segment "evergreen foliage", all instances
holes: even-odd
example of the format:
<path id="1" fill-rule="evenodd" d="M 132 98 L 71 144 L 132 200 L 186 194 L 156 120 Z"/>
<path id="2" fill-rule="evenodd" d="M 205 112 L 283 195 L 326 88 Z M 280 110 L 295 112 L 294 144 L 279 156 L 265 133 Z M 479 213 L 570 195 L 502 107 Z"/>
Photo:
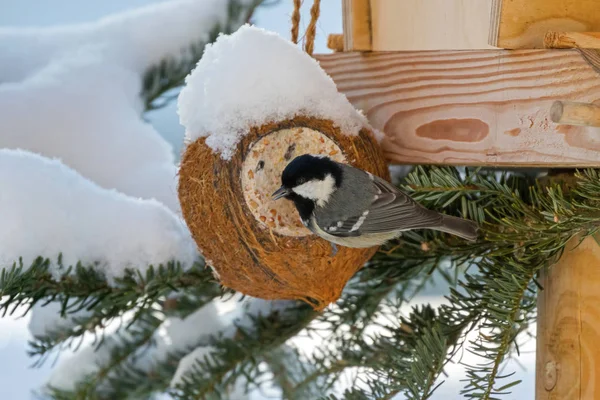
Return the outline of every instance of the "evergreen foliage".
<path id="1" fill-rule="evenodd" d="M 150 269 L 144 278 L 131 271 L 115 286 L 110 286 L 90 267 L 77 266 L 56 282 L 47 273 L 47 260 L 39 260 L 28 269 L 16 265 L 1 275 L 2 310 L 10 312 L 18 304 L 33 304 L 38 301 L 61 300 L 66 315 L 84 307 L 95 311 L 75 329 L 32 342 L 31 355 L 40 359 L 81 334 L 132 309 L 136 311 L 130 323 L 112 335 L 128 336 L 113 347 L 103 340 L 97 345 L 110 347 L 110 361 L 72 394 L 54 390 L 51 397 L 58 399 L 93 398 L 103 399 L 126 394 L 141 398 L 157 392 L 167 392 L 180 399 L 227 398 L 227 388 L 238 379 L 243 379 L 249 389 L 266 383 L 279 385 L 288 399 L 304 398 L 303 393 L 318 393 L 320 398 L 336 398 L 329 393 L 344 372 L 350 372 L 356 381 L 342 396 L 347 399 L 387 399 L 399 394 L 411 399 L 428 399 L 435 390 L 447 361 L 467 345 L 485 362 L 468 366 L 468 378 L 462 394 L 469 398 L 498 398 L 519 382 L 509 374 L 500 374 L 502 364 L 516 348 L 516 338 L 525 333 L 535 318 L 535 301 L 539 288 L 535 279 L 538 272 L 558 259 L 567 243 L 596 233 L 600 225 L 600 172 L 590 169 L 577 172 L 574 176 L 535 178 L 483 170 L 465 171 L 450 167 L 417 167 L 400 186 L 427 206 L 480 221 L 482 228 L 481 239 L 474 244 L 434 231 L 413 231 L 385 247 L 351 280 L 338 303 L 318 314 L 303 303 L 290 302 L 285 308 L 237 327 L 235 336 L 217 334 L 201 343 L 218 349 L 195 365 L 175 389 L 168 386 L 182 354 L 175 354 L 151 371 L 136 371 L 127 358 L 143 346 L 165 316 L 175 311 L 149 305 L 163 304 L 174 290 L 188 295 L 182 303 L 189 312 L 220 295 L 221 290 L 203 264 L 184 273 L 176 264 Z M 415 306 L 408 315 L 402 309 L 437 271 L 443 273 L 451 287 L 445 304 L 436 309 L 428 305 Z M 301 334 L 323 340 L 312 354 L 289 346 L 288 342 Z M 466 334 L 475 328 L 481 332 L 474 343 L 465 343 Z M 285 350 L 288 357 L 276 356 Z"/>
<path id="2" fill-rule="evenodd" d="M 85 334 L 96 334 L 95 349 L 106 352 L 106 362 L 71 392 L 51 387 L 43 397 L 63 400 L 80 399 L 149 398 L 156 393 L 168 393 L 178 399 L 226 399 L 233 382 L 243 382 L 248 390 L 269 385 L 279 388 L 285 399 L 390 399 L 397 395 L 410 399 L 428 399 L 440 384 L 445 367 L 452 357 L 467 346 L 484 361 L 470 366 L 462 394 L 468 398 L 499 399 L 520 381 L 500 370 L 511 353 L 518 352 L 517 339 L 524 336 L 535 319 L 535 302 L 541 288 L 536 280 L 538 273 L 559 259 L 567 244 L 596 234 L 600 226 L 600 172 L 591 168 L 564 175 L 550 175 L 537 179 L 517 172 L 418 165 L 399 186 L 428 208 L 476 220 L 481 224 L 481 238 L 473 243 L 435 231 L 412 231 L 385 246 L 351 279 L 339 301 L 319 314 L 303 303 L 290 302 L 266 315 L 250 316 L 243 323 L 201 339 L 192 348 L 170 354 L 162 363 L 141 369 L 135 359 L 154 346 L 151 339 L 165 317 L 186 316 L 225 293 L 201 260 L 186 272 L 176 263 L 149 267 L 145 276 L 133 270 L 111 284 L 90 265 L 65 266 L 59 278 L 49 273 L 50 259 L 38 259 L 30 266 L 5 266 L 0 275 L 0 311 L 12 315 L 19 306 L 59 301 L 63 316 L 87 309 L 90 313 L 76 320 L 75 326 L 31 341 L 29 353 L 38 365 L 67 348 L 75 348 Z M 146 72 L 143 95 L 148 110 L 164 105 L 172 88 L 177 88 L 196 63 L 206 43 L 198 43 L 179 59 L 167 60 Z M 436 308 L 426 304 L 415 306 L 407 314 L 406 305 L 436 276 L 442 276 L 450 287 L 444 304 Z M 180 360 L 196 346 L 209 346 L 215 350 L 192 367 L 179 385 L 169 385 Z M 318 345 L 309 353 L 291 343 L 300 337 L 314 338 Z M 249 10 L 232 1 L 230 14 L 233 21 Z M 102 328 L 119 319 L 127 320 L 114 332 L 105 336 Z M 349 388 L 337 397 L 332 394 L 337 384 L 350 381 Z M 231 28 L 227 25 L 214 30 L 210 40 Z M 476 341 L 466 342 L 468 332 L 479 331 Z"/>

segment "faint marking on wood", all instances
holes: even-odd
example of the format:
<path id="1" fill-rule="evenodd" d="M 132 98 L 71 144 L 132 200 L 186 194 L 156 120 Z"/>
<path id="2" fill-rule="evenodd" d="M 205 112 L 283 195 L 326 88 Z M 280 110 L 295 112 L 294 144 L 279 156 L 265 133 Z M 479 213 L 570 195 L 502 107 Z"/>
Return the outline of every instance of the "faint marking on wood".
<path id="1" fill-rule="evenodd" d="M 521 133 L 521 129 L 519 128 L 515 128 L 507 131 L 505 131 L 505 134 L 515 137 L 517 136 Z"/>
<path id="2" fill-rule="evenodd" d="M 590 400 L 600 398 L 600 290 L 600 245 L 591 237 L 584 240 L 580 246 L 574 249 L 575 241 L 569 242 L 559 262 L 541 273 L 540 282 L 544 290 L 539 292 L 538 303 L 536 368 L 536 400 Z"/>
<path id="3" fill-rule="evenodd" d="M 573 48 L 600 49 L 600 32 L 570 32 L 550 31 L 545 34 L 544 41 L 544 48 L 551 48 L 560 49 Z"/>
<path id="4" fill-rule="evenodd" d="M 489 43 L 502 48 L 514 49 L 537 48 L 543 48 L 544 37 L 547 31 L 553 30 L 558 31 L 588 32 L 600 31 L 600 3 L 596 0 L 502 0 L 499 22 L 498 35 L 496 40 Z"/>
<path id="5" fill-rule="evenodd" d="M 372 51 L 381 51 L 467 49 L 488 49 L 493 47 L 489 45 L 491 11 L 493 0 L 371 0 L 371 11 Z"/>
<path id="6" fill-rule="evenodd" d="M 585 166 L 600 167 L 600 128 L 580 127 L 567 130 L 550 121 L 550 108 L 555 100 L 586 102 L 592 103 L 600 98 L 600 76 L 582 56 L 579 50 L 500 50 L 470 51 L 439 51 L 372 53 L 345 53 L 317 56 L 321 65 L 356 108 L 363 110 L 373 126 L 387 134 L 382 143 L 388 162 L 395 164 L 425 164 L 568 167 Z M 486 125 L 490 131 L 483 134 Z M 475 126 L 472 121 L 479 121 Z"/>
<path id="7" fill-rule="evenodd" d="M 371 50 L 371 21 L 370 0 L 342 0 L 343 14 L 344 46 L 344 51 L 367 51 Z"/>

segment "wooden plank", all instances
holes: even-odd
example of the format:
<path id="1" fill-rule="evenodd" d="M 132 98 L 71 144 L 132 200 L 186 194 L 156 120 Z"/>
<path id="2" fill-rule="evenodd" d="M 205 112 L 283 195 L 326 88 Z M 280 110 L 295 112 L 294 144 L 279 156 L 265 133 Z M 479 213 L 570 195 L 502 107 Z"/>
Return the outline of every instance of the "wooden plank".
<path id="1" fill-rule="evenodd" d="M 502 0 L 497 40 L 489 43 L 507 49 L 543 48 L 544 35 L 550 30 L 583 32 L 588 31 L 600 31 L 600 2 L 596 0 Z"/>
<path id="2" fill-rule="evenodd" d="M 544 41 L 544 47 L 547 48 L 563 49 L 568 48 L 577 48 L 600 49 L 600 32 L 564 32 L 550 31 L 545 34 Z"/>
<path id="3" fill-rule="evenodd" d="M 343 53 L 318 56 L 319 62 L 354 106 L 362 110 L 375 128 L 387 134 L 382 144 L 389 163 L 400 164 L 425 164 L 568 167 L 583 166 L 600 166 L 600 129 L 591 127 L 556 125 L 550 119 L 550 108 L 556 100 L 591 103 L 600 100 L 600 75 L 579 50 L 488 50 L 484 51 L 448 51 L 381 53 Z"/>
<path id="4" fill-rule="evenodd" d="M 496 0 L 371 0 L 372 38 L 372 51 L 386 51 L 464 49 L 488 49 L 494 47 L 489 45 L 491 7 Z"/>
<path id="5" fill-rule="evenodd" d="M 343 14 L 344 47 L 344 51 L 367 51 L 371 50 L 371 29 L 370 6 L 370 0 L 342 0 Z"/>
<path id="6" fill-rule="evenodd" d="M 544 290 L 539 293 L 538 300 L 536 371 L 536 400 L 590 400 L 600 398 L 600 320 L 600 267 L 600 245 L 592 238 L 588 238 L 574 250 L 575 240 L 569 244 L 558 263 L 541 273 L 540 282 Z"/>

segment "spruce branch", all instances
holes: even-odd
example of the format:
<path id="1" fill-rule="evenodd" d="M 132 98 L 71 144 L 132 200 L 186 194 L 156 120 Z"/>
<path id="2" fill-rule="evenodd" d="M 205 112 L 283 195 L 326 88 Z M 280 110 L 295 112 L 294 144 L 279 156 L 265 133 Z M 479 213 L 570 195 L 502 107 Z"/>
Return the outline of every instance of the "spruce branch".
<path id="1" fill-rule="evenodd" d="M 161 323 L 163 319 L 151 313 L 147 313 L 128 326 L 126 330 L 121 327 L 107 338 L 103 338 L 102 342 L 94 350 L 103 352 L 97 371 L 87 375 L 83 380 L 77 383 L 73 391 L 64 390 L 49 385 L 46 390 L 52 399 L 111 399 L 116 394 L 123 396 L 131 395 L 135 398 L 135 389 L 125 377 L 131 377 L 131 372 L 124 368 L 117 368 L 137 352 L 149 345 L 155 331 Z M 114 385 L 111 379 L 120 379 L 119 385 Z M 117 372 L 128 374 L 125 376 L 118 376 Z"/>
<path id="2" fill-rule="evenodd" d="M 185 374 L 181 384 L 169 391 L 167 385 L 184 353 L 173 354 L 149 370 L 128 364 L 132 355 L 150 345 L 148 335 L 157 325 L 142 326 L 157 304 L 162 305 L 162 314 L 192 311 L 198 307 L 197 299 L 219 292 L 209 271 L 200 267 L 187 271 L 173 267 L 150 268 L 152 276 L 140 276 L 132 271 L 116 285 L 111 285 L 91 267 L 70 268 L 68 273 L 56 279 L 48 272 L 49 261 L 40 259 L 34 268 L 15 267 L 0 274 L 0 293 L 7 296 L 0 306 L 5 313 L 17 306 L 50 299 L 63 302 L 63 313 L 68 314 L 80 309 L 90 309 L 96 317 L 119 318 L 126 310 L 135 314 L 140 308 L 139 325 L 131 325 L 135 333 L 130 341 L 113 352 L 103 376 L 90 376 L 84 394 L 96 399 L 107 393 L 117 397 L 127 393 L 142 398 L 152 392 L 170 391 L 177 399 L 224 398 L 228 386 L 243 378 L 248 388 L 260 386 L 268 371 L 261 366 L 265 361 L 271 365 L 287 399 L 301 398 L 306 392 L 324 394 L 347 372 L 358 371 L 363 373 L 343 395 L 348 399 L 386 399 L 401 393 L 412 399 L 428 399 L 436 389 L 445 366 L 464 345 L 466 334 L 476 329 L 480 331 L 470 350 L 486 362 L 468 366 L 468 381 L 462 393 L 465 397 L 490 399 L 503 395 L 519 381 L 502 372 L 502 366 L 513 351 L 518 351 L 516 338 L 524 334 L 535 319 L 535 301 L 539 287 L 535 278 L 539 271 L 558 260 L 570 240 L 596 234 L 600 226 L 600 176 L 596 170 L 579 171 L 569 179 L 554 177 L 537 181 L 526 176 L 434 167 L 418 167 L 402 186 L 427 207 L 478 221 L 483 231 L 475 244 L 436 231 L 413 231 L 388 244 L 352 278 L 338 302 L 319 314 L 301 303 L 270 314 L 253 317 L 225 332 L 201 340 L 196 344 L 216 349 Z M 401 309 L 443 265 L 456 273 L 445 275 L 451 284 L 446 303 L 434 310 L 431 306 L 416 307 L 407 317 L 402 317 Z M 284 363 L 296 363 L 279 368 L 273 358 L 287 342 L 301 332 L 319 336 L 326 341 L 313 355 L 297 354 Z M 73 399 L 73 393 L 54 392 L 54 398 Z M 297 365 L 301 360 L 309 360 L 305 365 Z"/>
<path id="3" fill-rule="evenodd" d="M 500 380 L 507 376 L 499 376 L 500 367 L 515 345 L 515 336 L 525 331 L 534 313 L 535 276 L 540 269 L 552 264 L 560 257 L 565 246 L 571 239 L 595 234 L 600 227 L 600 182 L 596 169 L 577 172 L 574 179 L 559 182 L 550 178 L 543 185 L 524 176 L 475 171 L 462 174 L 455 168 L 419 167 L 408 176 L 403 188 L 428 207 L 478 221 L 482 228 L 482 237 L 476 244 L 467 244 L 455 238 L 435 232 L 413 232 L 391 244 L 389 249 L 373 259 L 371 263 L 382 265 L 406 257 L 426 260 L 454 256 L 465 261 L 474 272 L 467 272 L 460 282 L 460 290 L 452 290 L 449 299 L 451 307 L 439 309 L 441 318 L 468 327 L 467 331 L 477 328 L 484 330 L 473 344 L 473 352 L 488 361 L 484 364 L 469 367 L 469 382 L 463 392 L 466 396 L 488 399 L 501 394 L 520 381 L 499 385 Z M 436 344 L 430 343 L 431 351 L 436 352 Z M 422 252 L 419 256 L 419 241 Z"/>
<path id="4" fill-rule="evenodd" d="M 324 394 L 330 387 L 330 379 L 326 376 L 313 376 L 317 371 L 315 366 L 302 356 L 299 350 L 291 346 L 285 344 L 267 353 L 263 357 L 267 362 L 273 375 L 273 379 L 282 391 L 283 398 L 287 400 L 294 400 L 315 399 Z"/>
<path id="5" fill-rule="evenodd" d="M 53 350 L 57 351 L 70 348 L 77 343 L 86 332 L 95 332 L 97 328 L 102 328 L 112 320 L 121 316 L 127 311 L 134 310 L 134 315 L 130 324 L 146 313 L 152 306 L 173 293 L 189 288 L 209 296 L 219 293 L 219 287 L 215 282 L 211 271 L 199 262 L 185 271 L 179 262 L 173 261 L 165 265 L 149 266 L 143 276 L 138 270 L 127 269 L 122 277 L 109 284 L 105 276 L 93 266 L 85 266 L 80 263 L 74 266 L 64 267 L 60 256 L 56 263 L 61 273 L 57 278 L 51 271 L 56 269 L 50 260 L 39 257 L 26 269 L 21 261 L 8 269 L 3 269 L 0 274 L 0 310 L 4 315 L 13 313 L 22 305 L 27 306 L 27 313 L 37 302 L 61 301 L 61 316 L 72 314 L 84 310 L 92 313 L 76 321 L 75 327 L 66 331 L 49 332 L 49 334 L 32 342 L 29 354 L 39 358 L 37 365 L 41 364 Z"/>
<path id="6" fill-rule="evenodd" d="M 188 373 L 183 376 L 182 382 L 169 392 L 176 399 L 198 399 L 215 398 L 220 399 L 227 391 L 227 387 L 241 377 L 245 378 L 247 382 L 247 388 L 259 386 L 259 378 L 265 371 L 261 371 L 258 367 L 259 363 L 264 360 L 261 355 L 277 348 L 306 327 L 316 316 L 316 312 L 307 304 L 294 302 L 284 302 L 288 304 L 285 308 L 275 309 L 265 315 L 247 315 L 243 323 L 235 324 L 233 332 L 221 333 L 212 337 L 207 344 L 215 349 L 209 356 L 195 362 Z"/>

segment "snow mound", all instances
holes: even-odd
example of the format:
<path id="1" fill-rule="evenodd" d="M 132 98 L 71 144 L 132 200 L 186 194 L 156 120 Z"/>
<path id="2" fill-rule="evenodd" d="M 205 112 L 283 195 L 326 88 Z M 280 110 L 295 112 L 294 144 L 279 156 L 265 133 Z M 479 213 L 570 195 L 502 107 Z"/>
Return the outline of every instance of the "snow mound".
<path id="1" fill-rule="evenodd" d="M 0 228 L 0 266 L 8 268 L 22 257 L 24 266 L 28 268 L 38 256 L 50 259 L 53 263 L 51 270 L 57 277 L 60 273 L 60 267 L 55 261 L 62 252 L 64 267 L 77 264 L 79 260 L 85 265 L 94 265 L 104 273 L 110 281 L 123 274 L 126 268 L 139 269 L 143 274 L 150 263 L 155 266 L 176 260 L 189 267 L 198 255 L 195 245 L 183 221 L 161 203 L 155 200 L 135 199 L 113 190 L 104 189 L 83 177 L 57 160 L 53 160 L 22 150 L 0 149 Z"/>
<path id="2" fill-rule="evenodd" d="M 315 60 L 291 42 L 272 32 L 249 25 L 244 25 L 231 35 L 222 35 L 212 44 L 206 47 L 204 54 L 194 70 L 186 78 L 186 84 L 178 97 L 178 111 L 181 123 L 186 129 L 186 142 L 191 142 L 201 137 L 206 137 L 206 144 L 226 160 L 231 158 L 236 146 L 251 126 L 259 126 L 270 121 L 284 120 L 299 115 L 330 119 L 346 134 L 357 135 L 363 127 L 369 127 L 366 118 L 354 108 L 345 96 L 338 91 L 336 85 Z"/>
<path id="3" fill-rule="evenodd" d="M 178 57 L 195 41 L 205 41 L 215 26 L 227 24 L 230 0 L 172 0 L 161 3 L 144 6 L 110 15 L 92 22 L 48 27 L 0 27 L 0 82 L 20 81 L 47 65 L 50 61 L 68 52 L 89 44 L 100 44 L 99 55 L 113 63 L 142 74 L 148 66 L 157 64 L 163 59 L 170 56 Z M 238 3 L 248 6 L 252 0 L 237 0 Z"/>

